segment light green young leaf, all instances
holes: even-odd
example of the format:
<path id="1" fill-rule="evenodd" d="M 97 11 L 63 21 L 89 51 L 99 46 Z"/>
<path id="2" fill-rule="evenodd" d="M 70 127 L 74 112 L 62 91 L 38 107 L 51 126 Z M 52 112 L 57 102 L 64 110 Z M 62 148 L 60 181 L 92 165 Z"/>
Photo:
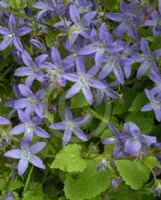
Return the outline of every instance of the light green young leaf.
<path id="1" fill-rule="evenodd" d="M 140 162 L 139 161 L 123 160 L 118 160 L 115 162 L 118 170 L 120 174 L 120 175 L 127 185 L 129 185 L 131 188 L 136 190 L 142 188 L 143 184 L 149 179 L 149 175 L 150 171 L 147 167 Z"/>
<path id="2" fill-rule="evenodd" d="M 82 159 L 81 154 L 81 146 L 76 144 L 69 144 L 62 150 L 58 153 L 55 159 L 51 165 L 51 168 L 55 168 L 59 169 L 63 171 L 72 172 L 81 172 L 85 169 L 86 165 L 85 161 Z"/>
<path id="3" fill-rule="evenodd" d="M 106 190 L 108 188 L 110 181 L 110 175 L 109 171 L 104 171 L 96 172 L 96 170 L 98 166 L 98 162 L 94 160 L 89 160 L 87 161 L 86 162 L 86 168 L 83 172 L 79 174 L 78 178 L 74 178 L 73 176 L 69 174 L 66 179 L 65 181 L 65 185 L 64 189 L 67 199 L 74 200 L 82 200 L 91 199 L 95 197 Z"/>

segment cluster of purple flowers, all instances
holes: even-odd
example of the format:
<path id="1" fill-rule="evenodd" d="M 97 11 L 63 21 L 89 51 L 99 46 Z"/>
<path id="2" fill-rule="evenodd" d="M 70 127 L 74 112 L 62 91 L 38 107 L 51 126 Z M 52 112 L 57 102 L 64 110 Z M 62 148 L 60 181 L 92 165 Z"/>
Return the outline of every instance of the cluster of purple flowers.
<path id="1" fill-rule="evenodd" d="M 133 156 L 137 156 L 144 153 L 149 146 L 157 143 L 156 138 L 155 136 L 149 136 L 142 134 L 140 130 L 133 122 L 130 121 L 125 123 L 123 132 L 119 133 L 119 132 L 110 122 L 109 124 L 109 128 L 111 131 L 114 137 L 108 138 L 103 141 L 103 144 L 114 144 L 113 156 L 116 157 Z"/>
<path id="2" fill-rule="evenodd" d="M 31 48 L 36 49 L 36 57 L 32 58 L 26 46 L 21 43 L 20 37 L 28 35 L 32 32 L 31 25 L 19 17 L 17 17 L 12 14 L 8 15 L 8 25 L 0 26 L 0 34 L 4 37 L 0 44 L 0 51 L 4 51 L 8 46 L 13 44 L 13 51 L 16 51 L 16 56 L 13 54 L 16 60 L 21 66 L 15 70 L 14 75 L 18 77 L 25 77 L 23 84 L 14 85 L 14 92 L 17 99 L 9 100 L 5 105 L 13 109 L 9 115 L 10 121 L 17 112 L 20 124 L 14 126 L 10 131 L 10 135 L 18 135 L 24 133 L 20 143 L 20 149 L 13 149 L 6 152 L 4 156 L 12 158 L 19 159 L 18 168 L 19 175 L 23 175 L 27 167 L 29 162 L 35 166 L 44 169 L 45 167 L 41 160 L 35 154 L 44 149 L 45 143 L 40 141 L 32 145 L 33 137 L 49 138 L 49 134 L 40 125 L 44 118 L 44 111 L 47 107 L 48 102 L 46 99 L 48 92 L 54 92 L 59 89 L 66 89 L 70 82 L 74 83 L 66 93 L 66 100 L 78 93 L 83 93 L 85 99 L 89 105 L 100 104 L 106 98 L 120 99 L 120 95 L 112 89 L 117 85 L 124 84 L 125 80 L 129 78 L 133 69 L 135 63 L 141 64 L 136 73 L 137 80 L 146 74 L 156 85 L 151 91 L 146 89 L 145 92 L 150 102 L 140 110 L 144 112 L 150 110 L 154 110 L 157 120 L 161 122 L 161 76 L 157 66 L 157 60 L 161 55 L 161 49 L 151 51 L 145 38 L 139 38 L 137 32 L 140 27 L 152 27 L 152 34 L 155 36 L 161 33 L 160 24 L 161 12 L 161 0 L 158 0 L 159 4 L 159 11 L 154 10 L 154 8 L 146 8 L 139 0 L 131 1 L 127 4 L 122 0 L 120 0 L 120 7 L 121 13 L 107 13 L 102 17 L 100 13 L 96 10 L 96 4 L 86 0 L 65 1 L 40 0 L 32 5 L 30 17 L 39 20 L 39 26 L 44 32 L 48 32 L 48 27 L 44 27 L 43 22 L 47 19 L 58 18 L 58 22 L 53 25 L 53 29 L 59 31 L 64 37 L 62 41 L 63 46 L 69 54 L 65 57 L 61 58 L 58 48 L 54 45 L 49 49 L 36 38 L 31 37 L 30 42 Z M 109 128 L 114 135 L 114 138 L 108 138 L 102 143 L 107 144 L 114 144 L 114 157 L 129 155 L 136 156 L 143 152 L 152 144 L 156 144 L 156 138 L 142 134 L 137 126 L 131 122 L 127 122 L 124 127 L 124 131 L 120 134 L 110 123 Z M 89 119 L 89 115 L 73 119 L 72 112 L 67 105 L 65 108 L 65 116 L 63 121 L 50 125 L 51 129 L 64 131 L 63 142 L 63 146 L 69 142 L 73 134 L 83 141 L 87 141 L 88 137 L 79 127 Z M 116 22 L 120 22 L 113 34 L 109 31 L 105 22 L 103 21 L 104 17 L 108 19 L 109 23 Z M 0 124 L 6 124 L 10 122 L 5 119 L 0 117 Z M 123 39 L 124 34 L 128 35 L 132 42 L 128 42 Z M 7 6 L 2 4 L 2 8 Z"/>

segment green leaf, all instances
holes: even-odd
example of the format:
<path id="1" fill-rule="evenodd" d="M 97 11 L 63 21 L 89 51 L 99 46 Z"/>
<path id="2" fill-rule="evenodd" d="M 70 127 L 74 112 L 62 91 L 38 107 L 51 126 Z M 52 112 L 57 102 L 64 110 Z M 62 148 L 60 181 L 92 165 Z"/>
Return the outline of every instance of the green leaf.
<path id="1" fill-rule="evenodd" d="M 74 108 L 72 109 L 77 108 L 81 108 L 87 106 L 88 104 L 84 97 L 82 93 L 78 93 L 72 97 L 71 100 L 71 108 Z"/>
<path id="2" fill-rule="evenodd" d="M 72 172 L 81 172 L 85 169 L 86 165 L 85 161 L 82 159 L 81 154 L 81 146 L 76 144 L 70 144 L 67 146 L 62 150 L 58 153 L 55 159 L 51 165 L 51 168 L 55 168 L 59 169 L 63 171 Z"/>
<path id="3" fill-rule="evenodd" d="M 72 175 L 68 174 L 66 179 L 65 181 L 65 185 L 64 189 L 67 199 L 74 200 L 80 200 L 91 199 L 95 197 L 106 190 L 108 188 L 110 181 L 110 175 L 109 171 L 104 171 L 96 172 L 96 170 L 98 166 L 98 162 L 94 160 L 89 160 L 85 162 L 87 166 L 86 168 L 83 172 L 79 174 L 78 178 L 73 177 Z"/>
<path id="4" fill-rule="evenodd" d="M 140 111 L 136 111 L 131 113 L 126 117 L 125 121 L 126 120 L 127 121 L 131 121 L 135 123 L 136 123 L 143 133 L 149 133 L 151 130 L 152 132 L 152 130 L 154 126 L 154 122 L 153 117 L 149 115 L 146 113 Z"/>
<path id="5" fill-rule="evenodd" d="M 51 48 L 56 40 L 56 34 L 53 30 L 49 30 L 49 32 L 45 35 L 45 39 L 47 47 Z"/>
<path id="6" fill-rule="evenodd" d="M 22 0 L 8 0 L 8 5 L 13 8 L 16 9 L 20 9 L 21 7 L 21 9 L 26 7 L 26 3 L 23 1 L 22 3 Z"/>
<path id="7" fill-rule="evenodd" d="M 4 190 L 6 185 L 6 180 L 4 180 L 1 176 L 0 179 L 0 190 Z"/>
<path id="8" fill-rule="evenodd" d="M 24 186 L 24 184 L 18 180 L 11 182 L 10 187 L 11 190 L 15 190 L 20 188 Z"/>
<path id="9" fill-rule="evenodd" d="M 137 190 L 138 189 L 142 188 L 143 184 L 149 179 L 149 175 L 150 171 L 147 167 L 140 162 L 138 161 L 122 160 L 118 160 L 115 162 L 118 170 L 122 178 L 126 183 L 128 185 L 133 189 Z"/>
<path id="10" fill-rule="evenodd" d="M 122 94 L 122 102 L 118 101 L 117 100 L 114 104 L 114 106 L 112 114 L 115 115 L 123 114 L 123 113 L 127 112 L 130 107 L 132 102 L 135 95 L 131 89 L 132 88 L 126 87 L 125 87 L 120 91 Z"/>
<path id="11" fill-rule="evenodd" d="M 157 161 L 156 157 L 151 156 L 149 157 L 145 157 L 143 161 L 144 164 L 148 166 L 152 171 L 153 169 L 153 168 L 157 167 L 161 167 L 160 163 Z"/>
<path id="12" fill-rule="evenodd" d="M 122 183 L 117 190 L 110 190 L 108 193 L 109 199 L 112 200 L 153 200 L 154 198 L 155 197 L 149 194 L 146 194 L 141 191 L 137 191 L 133 190 L 122 182 Z"/>
<path id="13" fill-rule="evenodd" d="M 34 184 L 33 183 L 32 189 L 28 191 L 25 192 L 23 196 L 22 200 L 45 200 L 42 188 L 42 185 L 38 183 Z"/>
<path id="14" fill-rule="evenodd" d="M 136 98 L 134 99 L 130 108 L 129 111 L 137 111 L 141 109 L 146 103 L 147 102 L 147 98 L 144 92 L 137 94 Z"/>

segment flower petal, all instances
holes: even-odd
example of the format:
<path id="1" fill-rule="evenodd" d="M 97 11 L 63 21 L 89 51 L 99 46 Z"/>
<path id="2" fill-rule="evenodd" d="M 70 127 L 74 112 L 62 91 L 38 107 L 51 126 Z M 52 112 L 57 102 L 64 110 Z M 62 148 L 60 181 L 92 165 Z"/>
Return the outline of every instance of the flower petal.
<path id="1" fill-rule="evenodd" d="M 21 151 L 19 149 L 15 149 L 13 150 L 8 151 L 3 155 L 6 157 L 18 159 L 20 159 L 21 155 Z"/>
<path id="2" fill-rule="evenodd" d="M 31 155 L 30 160 L 29 160 L 31 164 L 39 168 L 44 169 L 46 168 L 41 159 L 38 157 L 34 155 Z"/>
<path id="3" fill-rule="evenodd" d="M 32 145 L 31 144 L 30 150 L 31 154 L 36 154 L 42 150 L 46 145 L 46 143 L 44 142 L 38 142 L 36 143 Z"/>
<path id="4" fill-rule="evenodd" d="M 26 170 L 28 166 L 28 160 L 26 159 L 20 159 L 18 163 L 17 170 L 18 168 L 18 173 L 21 177 L 23 175 Z"/>
<path id="5" fill-rule="evenodd" d="M 80 128 L 74 128 L 74 130 L 73 131 L 76 136 L 80 139 L 84 141 L 87 141 L 88 139 L 86 135 L 84 133 Z"/>

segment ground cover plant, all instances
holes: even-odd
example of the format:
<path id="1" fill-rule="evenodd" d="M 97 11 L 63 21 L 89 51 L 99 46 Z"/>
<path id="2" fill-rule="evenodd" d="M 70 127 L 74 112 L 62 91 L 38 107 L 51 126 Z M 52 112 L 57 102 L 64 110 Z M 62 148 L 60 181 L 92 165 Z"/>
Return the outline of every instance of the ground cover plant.
<path id="1" fill-rule="evenodd" d="M 161 198 L 161 78 L 161 0 L 63 0 L 0 0 L 0 200 L 79 200 L 156 200 Z"/>

